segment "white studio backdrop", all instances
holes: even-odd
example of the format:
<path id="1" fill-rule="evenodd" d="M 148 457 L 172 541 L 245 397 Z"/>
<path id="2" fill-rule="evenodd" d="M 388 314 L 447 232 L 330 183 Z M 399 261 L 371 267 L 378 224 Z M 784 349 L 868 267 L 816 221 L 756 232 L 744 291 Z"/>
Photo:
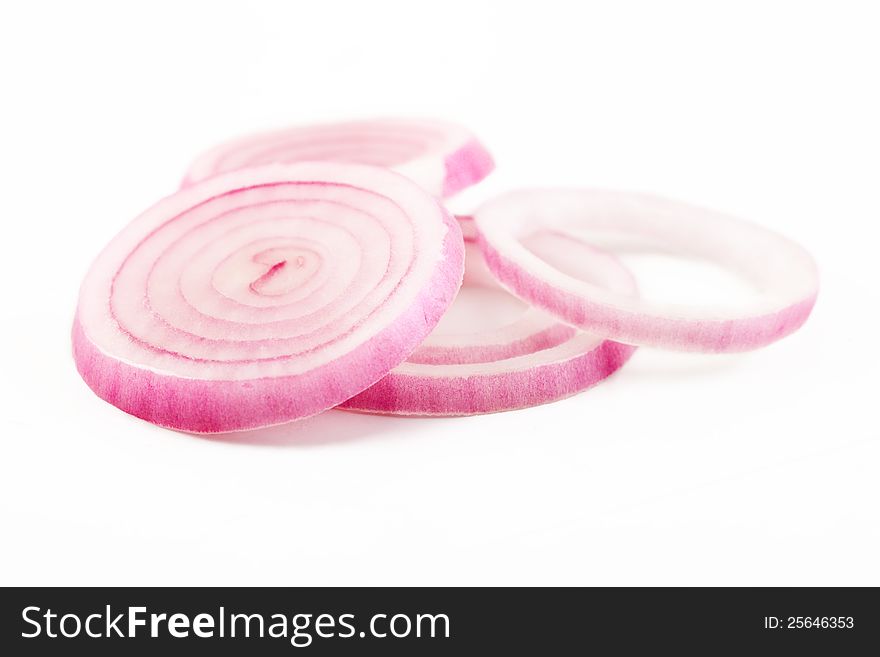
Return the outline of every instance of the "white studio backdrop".
<path id="1" fill-rule="evenodd" d="M 880 9 L 871 2 L 471 2 L 286 2 L 20 3 L 0 8 L 0 173 L 3 183 L 2 422 L 0 469 L 0 584 L 413 584 L 667 584 L 880 585 L 880 493 L 877 400 L 880 204 Z M 474 130 L 494 152 L 499 168 L 485 183 L 453 200 L 451 208 L 464 212 L 499 191 L 522 185 L 590 185 L 660 193 L 738 214 L 792 237 L 815 253 L 823 285 L 815 312 L 800 333 L 758 352 L 733 356 L 681 355 L 643 349 L 609 382 L 569 400 L 519 412 L 460 419 L 393 419 L 335 412 L 255 434 L 206 439 L 166 431 L 129 417 L 96 398 L 77 376 L 69 351 L 69 330 L 81 276 L 104 243 L 139 211 L 174 190 L 191 158 L 216 141 L 249 131 L 317 120 L 377 115 L 427 116 L 459 121 Z M 730 283 L 658 258 L 632 261 L 646 293 L 703 300 Z"/>

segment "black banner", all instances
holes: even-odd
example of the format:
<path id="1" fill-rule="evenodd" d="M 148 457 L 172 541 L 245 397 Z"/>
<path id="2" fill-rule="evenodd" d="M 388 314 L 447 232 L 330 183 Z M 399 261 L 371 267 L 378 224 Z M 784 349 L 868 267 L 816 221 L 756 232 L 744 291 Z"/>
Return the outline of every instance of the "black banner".
<path id="1" fill-rule="evenodd" d="M 173 589 L 161 588 L 86 588 L 8 589 L 2 589 L 0 648 L 5 655 L 62 655 L 74 650 L 91 655 L 153 654 L 170 655 L 215 654 L 219 655 L 346 654 L 421 655 L 476 654 L 575 654 L 596 649 L 623 655 L 653 646 L 660 653 L 705 655 L 733 649 L 762 654 L 860 654 L 880 648 L 880 601 L 876 589 L 804 588 L 787 589 L 713 588 L 638 589 L 510 589 L 230 588 Z"/>

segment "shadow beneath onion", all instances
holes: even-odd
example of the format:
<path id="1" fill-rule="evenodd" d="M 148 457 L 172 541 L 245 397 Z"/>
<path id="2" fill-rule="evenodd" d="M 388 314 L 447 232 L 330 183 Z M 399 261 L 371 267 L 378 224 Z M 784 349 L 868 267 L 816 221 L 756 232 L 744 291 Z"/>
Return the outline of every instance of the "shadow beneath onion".
<path id="1" fill-rule="evenodd" d="M 413 428 L 411 423 L 420 419 L 386 416 L 336 410 L 330 410 L 318 415 L 292 422 L 258 429 L 217 434 L 200 434 L 185 432 L 180 432 L 187 436 L 216 443 L 271 447 L 318 447 L 366 440 L 385 439 Z M 423 421 L 432 421 L 426 417 Z"/>
<path id="2" fill-rule="evenodd" d="M 714 376 L 720 373 L 730 372 L 743 364 L 748 357 L 748 353 L 733 353 L 713 354 L 666 351 L 644 347 L 636 350 L 629 362 L 620 371 L 620 377 L 648 380 L 659 380 L 697 378 Z"/>

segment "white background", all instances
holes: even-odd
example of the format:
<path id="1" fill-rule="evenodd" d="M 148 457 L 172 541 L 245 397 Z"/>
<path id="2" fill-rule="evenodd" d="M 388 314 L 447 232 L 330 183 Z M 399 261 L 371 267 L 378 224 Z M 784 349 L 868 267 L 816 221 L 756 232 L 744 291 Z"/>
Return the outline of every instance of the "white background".
<path id="1" fill-rule="evenodd" d="M 15 3 L 0 10 L 2 236 L 0 519 L 0 584 L 734 584 L 880 584 L 878 376 L 880 189 L 880 19 L 872 2 L 594 3 L 374 2 Z M 78 377 L 69 352 L 69 331 L 80 279 L 99 248 L 126 222 L 176 186 L 191 157 L 216 141 L 258 128 L 361 115 L 433 116 L 466 123 L 490 146 L 500 166 L 489 181 L 454 201 L 459 211 L 503 189 L 528 184 L 594 185 L 657 192 L 737 213 L 793 237 L 814 253 L 822 270 L 822 290 L 813 316 L 799 333 L 762 351 L 733 357 L 689 356 L 641 350 L 613 380 L 571 400 L 519 412 L 452 420 L 403 420 L 335 412 L 258 434 L 205 439 L 163 430 L 130 417 L 95 397 Z M 688 274 L 655 272 L 642 282 L 667 294 Z"/>

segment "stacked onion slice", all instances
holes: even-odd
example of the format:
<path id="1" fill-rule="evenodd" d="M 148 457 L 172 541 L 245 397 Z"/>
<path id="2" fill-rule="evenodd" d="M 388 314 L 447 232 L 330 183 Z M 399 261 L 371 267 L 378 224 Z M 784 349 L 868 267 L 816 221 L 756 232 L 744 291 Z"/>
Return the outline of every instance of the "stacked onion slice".
<path id="1" fill-rule="evenodd" d="M 160 425 L 198 433 L 246 429 L 289 421 L 329 409 L 371 385 L 403 360 L 424 340 L 452 301 L 463 276 L 463 243 L 457 223 L 433 198 L 404 177 L 384 169 L 351 164 L 305 163 L 247 169 L 216 177 L 167 197 L 132 222 L 99 255 L 83 283 L 73 331 L 74 355 L 81 375 L 98 395 L 127 412 Z"/>
<path id="2" fill-rule="evenodd" d="M 418 182 L 425 190 L 438 197 L 448 197 L 486 177 L 494 167 L 492 157 L 482 144 L 467 130 L 454 124 L 428 120 L 376 119 L 295 127 L 242 137 L 216 147 L 197 158 L 184 179 L 183 187 L 223 172 L 272 163 L 286 163 L 302 161 L 325 161 L 358 163 L 390 168 Z"/>
<path id="3" fill-rule="evenodd" d="M 619 369 L 640 345 L 691 351 L 741 351 L 765 346 L 799 328 L 812 310 L 819 286 L 815 262 L 800 246 L 772 232 L 719 213 L 648 195 L 585 189 L 520 190 L 494 198 L 458 221 L 437 201 L 479 181 L 493 169 L 492 157 L 468 130 L 436 121 L 372 120 L 291 128 L 225 143 L 195 160 L 181 189 L 137 217 L 99 254 L 83 282 L 73 328 L 73 352 L 80 374 L 97 395 L 133 415 L 165 427 L 208 434 L 280 424 L 333 408 L 397 415 L 454 416 L 518 409 L 557 400 L 587 389 Z M 750 304 L 664 305 L 638 296 L 636 280 L 613 254 L 620 245 L 718 263 L 752 284 Z M 474 290 L 499 295 L 518 306 L 518 315 L 499 322 L 465 300 Z M 452 330 L 441 320 L 455 299 L 464 278 L 465 290 L 454 305 L 465 326 Z"/>
<path id="4" fill-rule="evenodd" d="M 491 318 L 481 317 L 471 307 L 470 328 L 447 329 L 441 324 L 407 360 L 371 387 L 341 405 L 343 409 L 399 415 L 449 416 L 478 414 L 518 409 L 562 399 L 591 387 L 619 369 L 634 351 L 634 347 L 599 338 L 563 323 L 535 307 L 523 305 L 520 315 L 496 328 Z M 635 283 L 630 273 L 616 259 L 577 240 L 552 232 L 538 232 L 527 239 L 528 249 L 583 280 L 625 296 L 635 295 Z M 471 239 L 466 238 L 466 270 L 463 289 L 501 289 L 485 265 L 483 257 Z M 468 216 L 460 219 L 466 235 L 472 222 Z M 461 294 L 454 306 L 464 301 Z M 479 327 L 485 320 L 488 326 Z"/>

